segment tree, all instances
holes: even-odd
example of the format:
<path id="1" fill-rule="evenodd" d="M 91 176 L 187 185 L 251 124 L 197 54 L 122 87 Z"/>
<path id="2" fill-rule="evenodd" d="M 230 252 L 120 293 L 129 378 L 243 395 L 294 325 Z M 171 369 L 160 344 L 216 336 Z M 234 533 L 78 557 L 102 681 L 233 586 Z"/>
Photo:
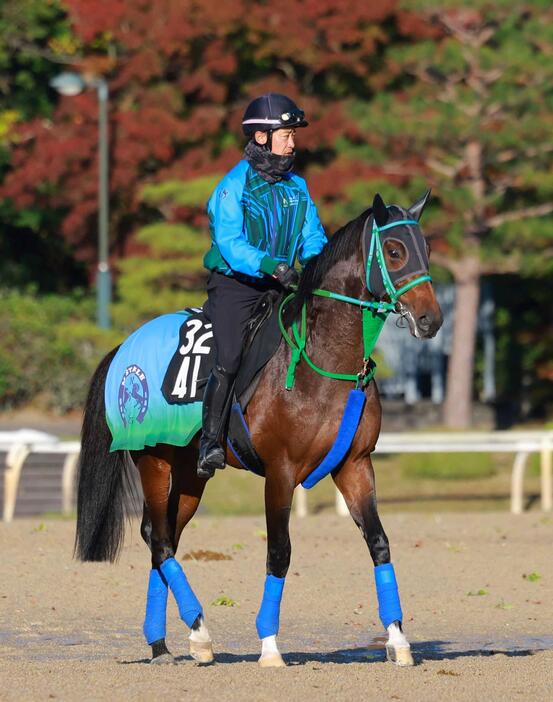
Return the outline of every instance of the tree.
<path id="1" fill-rule="evenodd" d="M 17 125 L 36 118 L 47 119 L 53 113 L 54 103 L 49 81 L 78 49 L 78 43 L 72 35 L 66 13 L 59 0 L 5 0 L 0 7 L 0 182 L 8 169 L 10 148 L 15 148 L 22 136 L 18 131 Z M 53 214 L 42 212 L 36 200 L 30 208 L 15 208 L 5 201 L 0 203 L 0 276 L 3 286 L 25 286 L 32 282 L 44 290 L 63 289 L 68 280 L 73 284 L 86 282 L 71 261 L 71 257 L 62 239 L 56 234 Z M 49 223 L 48 227 L 38 227 L 43 222 Z"/>
<path id="2" fill-rule="evenodd" d="M 60 68 L 78 49 L 78 44 L 72 34 L 67 15 L 60 0 L 5 0 L 0 7 L 0 114 L 4 114 L 4 120 L 30 119 L 38 115 L 45 117 L 52 113 L 52 98 L 48 82 Z"/>
<path id="3" fill-rule="evenodd" d="M 188 179 L 228 169 L 239 157 L 242 145 L 240 119 L 248 99 L 265 90 L 281 90 L 298 99 L 309 113 L 313 128 L 302 135 L 309 158 L 300 165 L 315 164 L 313 192 L 324 196 L 331 182 L 335 198 L 347 180 L 340 168 L 332 170 L 336 138 L 356 128 L 342 108 L 348 95 L 370 91 L 380 71 L 382 48 L 395 32 L 395 2 L 361 3 L 350 0 L 338 6 L 329 0 L 312 3 L 283 0 L 278 3 L 241 0 L 223 5 L 212 0 L 199 3 L 195 0 L 159 0 L 155 3 L 138 3 L 134 0 L 65 0 L 78 50 L 73 59 L 75 68 L 91 76 L 103 75 L 110 84 L 111 181 L 110 187 L 112 254 L 122 256 L 136 227 L 147 222 L 148 212 L 138 195 L 145 184 L 174 178 Z M 34 230 L 56 234 L 59 228 L 78 259 L 92 263 L 96 252 L 97 173 L 97 133 L 95 96 L 89 92 L 74 98 L 61 98 L 51 121 L 31 120 L 20 127 L 11 157 L 10 170 L 0 191 L 13 211 L 32 219 Z"/>
<path id="4" fill-rule="evenodd" d="M 434 188 L 435 205 L 425 217 L 425 229 L 432 235 L 433 261 L 449 271 L 456 285 L 456 297 L 453 346 L 449 364 L 445 414 L 446 425 L 463 428 L 470 424 L 479 287 L 481 276 L 513 272 L 539 274 L 550 273 L 553 229 L 544 218 L 553 213 L 553 150 L 551 112 L 553 105 L 553 9 L 547 0 L 513 0 L 498 2 L 475 0 L 469 3 L 418 0 L 403 4 L 425 20 L 433 36 L 418 42 L 407 41 L 390 46 L 387 56 L 388 65 L 397 73 L 397 89 L 381 93 L 368 105 L 357 102 L 351 108 L 362 127 L 365 141 L 349 147 L 380 163 L 391 177 L 396 177 L 411 189 L 426 182 Z"/>
<path id="5" fill-rule="evenodd" d="M 208 176 L 186 181 L 169 181 L 145 187 L 141 194 L 142 202 L 158 211 L 164 219 L 155 221 L 139 230 L 135 238 L 136 253 L 120 261 L 118 286 L 119 298 L 113 309 L 114 324 L 128 333 L 141 323 L 155 316 L 190 306 L 202 305 L 205 300 L 205 280 L 208 274 L 203 265 L 203 256 L 210 246 L 205 213 L 205 203 L 221 176 Z M 183 219 L 194 223 L 179 221 Z"/>

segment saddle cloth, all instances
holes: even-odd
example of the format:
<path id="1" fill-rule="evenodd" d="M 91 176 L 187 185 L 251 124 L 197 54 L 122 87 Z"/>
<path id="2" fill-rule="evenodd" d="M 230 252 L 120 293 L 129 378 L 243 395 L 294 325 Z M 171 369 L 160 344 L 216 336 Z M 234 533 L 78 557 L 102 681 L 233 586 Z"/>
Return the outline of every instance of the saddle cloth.
<path id="1" fill-rule="evenodd" d="M 106 419 L 112 435 L 111 450 L 136 450 L 162 443 L 185 447 L 201 428 L 203 392 L 215 359 L 211 324 L 202 308 L 189 308 L 184 310 L 160 316 L 143 325 L 124 341 L 110 364 L 105 386 Z M 260 473 L 260 464 L 252 447 L 242 413 L 253 393 L 261 371 L 276 351 L 281 339 L 278 323 L 278 303 L 282 297 L 268 292 L 258 303 L 249 326 L 242 365 L 235 386 L 235 397 L 229 425 L 229 444 L 235 434 L 233 446 L 250 465 L 243 465 Z"/>

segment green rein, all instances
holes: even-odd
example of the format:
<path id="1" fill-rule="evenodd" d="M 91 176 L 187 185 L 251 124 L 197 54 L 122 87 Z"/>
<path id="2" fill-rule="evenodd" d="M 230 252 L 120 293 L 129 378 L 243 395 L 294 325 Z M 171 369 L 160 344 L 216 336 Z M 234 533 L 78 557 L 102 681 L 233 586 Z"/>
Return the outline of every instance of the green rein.
<path id="1" fill-rule="evenodd" d="M 294 387 L 296 368 L 302 358 L 316 373 L 329 378 L 354 382 L 357 388 L 366 386 L 376 373 L 376 365 L 370 356 L 376 344 L 382 329 L 390 313 L 396 309 L 396 304 L 400 296 L 417 285 L 432 279 L 427 273 L 414 279 L 397 289 L 393 285 L 386 268 L 379 235 L 380 231 L 402 224 L 419 224 L 414 220 L 400 220 L 379 228 L 374 221 L 370 250 L 366 270 L 367 288 L 371 262 L 376 248 L 376 258 L 391 302 L 366 301 L 321 289 L 312 290 L 312 294 L 361 307 L 363 342 L 363 367 L 357 374 L 336 373 L 322 369 L 313 362 L 305 350 L 307 338 L 307 306 L 305 302 L 302 307 L 300 327 L 295 320 L 291 325 L 292 337 L 287 333 L 282 317 L 284 307 L 296 296 L 295 291 L 287 296 L 280 305 L 278 315 L 279 326 L 283 337 L 292 350 L 292 354 L 286 377 L 285 388 L 289 391 Z"/>

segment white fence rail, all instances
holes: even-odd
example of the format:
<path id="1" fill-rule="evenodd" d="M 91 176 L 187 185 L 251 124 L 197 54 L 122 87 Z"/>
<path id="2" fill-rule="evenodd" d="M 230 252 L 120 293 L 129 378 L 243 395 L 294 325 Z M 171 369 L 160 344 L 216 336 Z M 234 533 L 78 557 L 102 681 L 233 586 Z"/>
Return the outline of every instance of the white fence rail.
<path id="1" fill-rule="evenodd" d="M 381 433 L 375 449 L 376 454 L 427 453 L 515 453 L 511 477 L 511 513 L 516 514 L 523 513 L 523 483 L 528 456 L 532 453 L 538 453 L 540 457 L 541 504 L 542 511 L 552 511 L 552 467 L 553 431 L 528 430 L 530 431 L 509 431 L 446 433 Z M 295 511 L 298 516 L 305 516 L 308 512 L 306 490 L 298 488 L 295 498 Z M 340 494 L 336 491 L 336 509 L 339 515 L 347 515 L 348 511 L 344 501 Z"/>
<path id="2" fill-rule="evenodd" d="M 515 454 L 511 477 L 511 512 L 518 515 L 523 511 L 523 489 L 524 475 L 528 457 L 532 453 L 538 453 L 540 457 L 541 504 L 542 511 L 552 511 L 552 467 L 553 431 L 496 431 L 447 434 L 421 433 L 382 433 L 374 453 L 387 454 L 414 453 L 449 453 L 462 452 L 511 453 Z M 60 479 L 61 503 L 63 512 L 68 513 L 74 508 L 74 496 L 77 466 L 80 449 L 80 442 L 60 442 L 54 437 L 43 435 L 40 441 L 22 441 L 33 437 L 24 435 L 8 436 L 0 434 L 0 450 L 7 451 L 3 476 L 3 521 L 10 522 L 14 516 L 21 476 L 26 459 L 33 453 L 48 454 L 57 454 L 65 456 Z M 299 486 L 295 498 L 295 511 L 298 516 L 305 516 L 308 512 L 306 491 Z M 339 514 L 348 514 L 347 508 L 340 494 L 336 491 L 336 509 Z"/>

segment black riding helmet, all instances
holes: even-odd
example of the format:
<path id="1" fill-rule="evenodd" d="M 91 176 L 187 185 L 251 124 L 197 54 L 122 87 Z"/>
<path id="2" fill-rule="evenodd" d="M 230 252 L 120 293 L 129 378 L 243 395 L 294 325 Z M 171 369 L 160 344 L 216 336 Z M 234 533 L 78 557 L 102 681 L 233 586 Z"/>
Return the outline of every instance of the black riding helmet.
<path id="1" fill-rule="evenodd" d="M 290 98 L 278 93 L 268 93 L 253 100 L 247 107 L 242 120 L 242 127 L 245 135 L 252 138 L 256 131 L 272 132 L 274 130 L 284 128 L 298 128 L 308 126 L 304 113 Z"/>

